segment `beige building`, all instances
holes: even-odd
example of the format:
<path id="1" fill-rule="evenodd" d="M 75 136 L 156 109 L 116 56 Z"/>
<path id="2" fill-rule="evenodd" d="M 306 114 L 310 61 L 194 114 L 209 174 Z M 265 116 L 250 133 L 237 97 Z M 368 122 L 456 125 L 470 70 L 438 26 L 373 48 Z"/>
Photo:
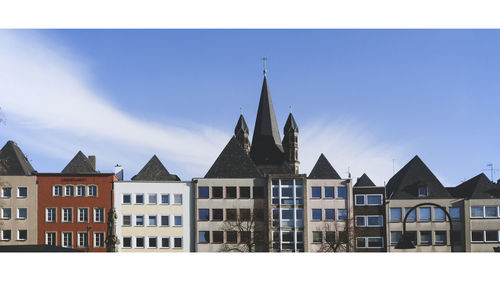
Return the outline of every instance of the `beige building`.
<path id="1" fill-rule="evenodd" d="M 8 141 L 0 151 L 0 246 L 5 245 L 30 245 L 37 244 L 37 186 L 35 172 L 28 160 L 14 141 Z"/>

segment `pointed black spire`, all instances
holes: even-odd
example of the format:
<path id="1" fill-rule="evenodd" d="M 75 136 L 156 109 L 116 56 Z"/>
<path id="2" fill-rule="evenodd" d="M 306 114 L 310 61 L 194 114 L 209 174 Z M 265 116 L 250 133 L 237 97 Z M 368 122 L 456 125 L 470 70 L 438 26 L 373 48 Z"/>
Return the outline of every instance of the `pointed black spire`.
<path id="1" fill-rule="evenodd" d="M 141 170 L 138 174 L 131 178 L 131 180 L 140 181 L 181 181 L 177 175 L 171 174 L 168 171 L 155 154 L 153 156 L 148 162 Z"/>
<path id="2" fill-rule="evenodd" d="M 66 174 L 78 174 L 97 173 L 89 159 L 80 151 L 78 151 L 78 152 L 74 157 L 61 172 L 61 173 Z"/>
<path id="3" fill-rule="evenodd" d="M 29 161 L 21 150 L 14 141 L 8 141 L 0 151 L 0 175 L 30 175 L 35 171 L 31 165 Z"/>
<path id="4" fill-rule="evenodd" d="M 238 121 L 234 131 L 235 136 L 238 141 L 247 153 L 251 152 L 250 151 L 249 132 L 249 130 L 244 118 L 242 114 L 241 114 Z"/>
<path id="5" fill-rule="evenodd" d="M 294 174 L 298 174 L 299 172 L 298 150 L 298 127 L 293 117 L 292 113 L 290 113 L 286 122 L 284 129 L 284 136 L 282 144 L 284 151 L 284 155 L 289 167 L 294 173 Z"/>
<path id="6" fill-rule="evenodd" d="M 237 135 L 240 131 L 248 134 L 249 132 L 249 130 L 245 120 L 242 114 L 241 114 L 238 120 L 236 127 L 235 126 L 234 134 Z"/>
<path id="7" fill-rule="evenodd" d="M 279 164 L 283 163 L 283 149 L 274 110 L 270 94 L 267 83 L 267 79 L 265 76 L 264 78 L 257 115 L 251 147 L 250 154 L 256 165 Z"/>
<path id="8" fill-rule="evenodd" d="M 290 113 L 286 122 L 284 129 L 284 134 L 291 130 L 295 132 L 299 132 L 298 127 L 292 114 L 293 113 Z"/>
<path id="9" fill-rule="evenodd" d="M 361 177 L 358 178 L 356 184 L 355 183 L 354 187 L 359 187 L 376 186 L 366 174 L 365 172 Z"/>
<path id="10" fill-rule="evenodd" d="M 318 159 L 315 165 L 310 173 L 308 178 L 313 179 L 342 179 L 324 155 L 323 152 Z"/>

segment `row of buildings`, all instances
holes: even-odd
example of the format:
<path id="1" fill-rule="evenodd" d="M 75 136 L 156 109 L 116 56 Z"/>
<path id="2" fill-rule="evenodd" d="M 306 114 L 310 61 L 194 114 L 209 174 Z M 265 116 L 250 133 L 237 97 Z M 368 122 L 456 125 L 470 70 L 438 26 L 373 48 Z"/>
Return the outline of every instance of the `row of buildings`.
<path id="1" fill-rule="evenodd" d="M 102 173 L 96 170 L 96 158 L 79 152 L 60 173 L 40 173 L 35 171 L 17 144 L 11 141 L 7 142 L 0 152 L 0 250 L 8 246 L 11 250 L 29 245 L 97 252 L 101 251 L 218 252 L 385 252 L 407 251 L 428 252 L 493 252 L 500 244 L 500 184 L 491 182 L 483 173 L 455 187 L 444 187 L 418 156 L 414 157 L 383 186 L 374 184 L 365 173 L 354 182 L 339 175 L 325 156 L 321 154 L 309 175 L 299 173 L 298 140 L 299 129 L 292 114 L 288 116 L 281 139 L 265 75 L 252 140 L 249 140 L 249 130 L 243 115 L 239 117 L 234 134 L 204 177 L 183 181 L 169 172 L 155 155 L 142 169 L 129 181 L 123 180 L 123 168 L 116 165 L 114 173 Z"/>

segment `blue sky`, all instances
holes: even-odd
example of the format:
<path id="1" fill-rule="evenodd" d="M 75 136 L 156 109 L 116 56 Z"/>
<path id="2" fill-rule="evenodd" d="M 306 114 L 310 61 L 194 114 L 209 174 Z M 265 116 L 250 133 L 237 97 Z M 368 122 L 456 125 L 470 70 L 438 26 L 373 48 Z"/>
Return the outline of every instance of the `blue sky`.
<path id="1" fill-rule="evenodd" d="M 455 185 L 482 172 L 487 163 L 500 164 L 497 145 L 500 141 L 500 133 L 497 129 L 500 85 L 500 31 L 496 30 L 40 30 L 0 31 L 0 105 L 7 119 L 6 125 L 0 125 L 0 141 L 15 140 L 29 157 L 36 169 L 42 172 L 60 171 L 78 150 L 97 155 L 98 169 L 112 172 L 114 163 L 124 164 L 127 178 L 134 176 L 153 154 L 157 154 L 170 172 L 178 174 L 183 180 L 204 175 L 232 134 L 241 106 L 252 134 L 262 81 L 262 56 L 268 56 L 268 80 L 279 126 L 283 127 L 291 105 L 299 129 L 301 172 L 308 173 L 322 151 L 343 177 L 349 168 L 355 178 L 366 172 L 378 185 L 388 180 L 393 173 L 392 160 L 397 171 L 417 153 L 446 186 Z"/>

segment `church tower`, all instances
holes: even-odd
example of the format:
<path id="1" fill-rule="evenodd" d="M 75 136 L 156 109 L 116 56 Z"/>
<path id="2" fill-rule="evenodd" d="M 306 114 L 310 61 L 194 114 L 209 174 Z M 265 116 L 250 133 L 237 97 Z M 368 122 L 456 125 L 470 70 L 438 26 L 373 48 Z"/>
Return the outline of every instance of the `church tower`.
<path id="1" fill-rule="evenodd" d="M 286 122 L 284 129 L 284 137 L 282 143 L 284 151 L 285 159 L 287 162 L 290 169 L 294 174 L 298 174 L 299 172 L 298 150 L 298 134 L 299 130 L 297 125 L 291 112 Z"/>
<path id="2" fill-rule="evenodd" d="M 250 151 L 249 132 L 249 130 L 244 118 L 242 114 L 241 114 L 238 121 L 234 131 L 234 134 L 238 142 L 239 142 L 246 152 L 248 154 Z"/>

